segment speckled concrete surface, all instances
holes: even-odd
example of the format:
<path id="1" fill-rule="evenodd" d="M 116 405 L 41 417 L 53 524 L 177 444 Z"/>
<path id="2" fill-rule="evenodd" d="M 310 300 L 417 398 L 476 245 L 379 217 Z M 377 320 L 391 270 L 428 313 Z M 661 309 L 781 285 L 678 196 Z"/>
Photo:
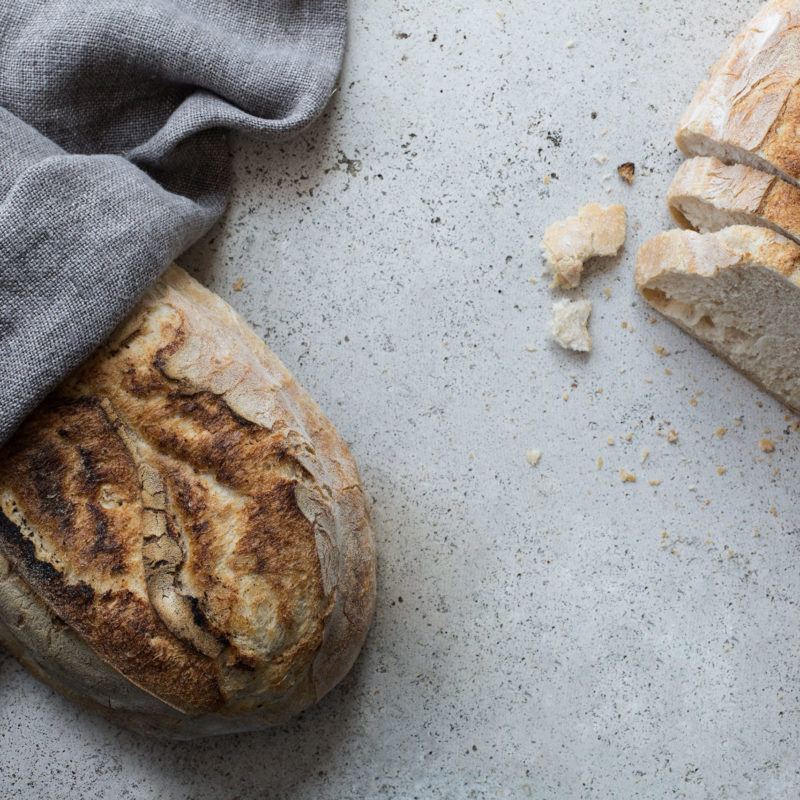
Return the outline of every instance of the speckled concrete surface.
<path id="1" fill-rule="evenodd" d="M 679 160 L 670 133 L 693 88 L 758 2 L 579 0 L 565 3 L 353 0 L 349 51 L 340 90 L 320 125 L 280 147 L 235 141 L 235 193 L 227 219 L 182 262 L 240 310 L 332 417 L 358 457 L 379 537 L 380 593 L 375 627 L 354 672 L 321 705 L 279 730 L 187 744 L 154 743 L 116 729 L 67 703 L 24 673 L 11 658 L 0 657 L 0 795 L 4 798 L 331 798 L 791 798 L 798 794 L 800 711 L 800 527 L 796 516 L 800 436 L 791 430 L 785 410 L 644 306 L 631 285 L 635 250 L 645 238 L 670 225 L 662 198 Z M 546 322 L 553 297 L 542 274 L 538 241 L 544 226 L 590 200 L 625 202 L 629 208 L 630 234 L 622 255 L 590 266 L 580 294 L 594 299 L 592 355 L 570 355 L 547 341 Z M 637 163 L 633 187 L 619 180 L 614 167 L 625 160 Z M 544 453 L 534 468 L 524 456 L 533 447 Z M 637 475 L 636 483 L 621 483 L 620 467 Z M 761 438 L 775 440 L 774 453 L 761 452 Z"/>

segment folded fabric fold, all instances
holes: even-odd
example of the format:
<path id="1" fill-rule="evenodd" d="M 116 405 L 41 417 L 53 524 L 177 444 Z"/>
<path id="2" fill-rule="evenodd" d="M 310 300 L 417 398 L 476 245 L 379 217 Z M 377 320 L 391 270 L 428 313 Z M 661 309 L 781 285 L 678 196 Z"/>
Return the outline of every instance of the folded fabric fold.
<path id="1" fill-rule="evenodd" d="M 340 68 L 346 27 L 346 0 L 101 0 L 78 5 L 71 0 L 6 0 L 0 8 L 0 443 L 6 441 L 27 412 L 94 349 L 170 262 L 208 229 L 224 210 L 228 170 L 225 128 L 267 137 L 281 135 L 304 127 L 321 111 L 331 94 Z"/>

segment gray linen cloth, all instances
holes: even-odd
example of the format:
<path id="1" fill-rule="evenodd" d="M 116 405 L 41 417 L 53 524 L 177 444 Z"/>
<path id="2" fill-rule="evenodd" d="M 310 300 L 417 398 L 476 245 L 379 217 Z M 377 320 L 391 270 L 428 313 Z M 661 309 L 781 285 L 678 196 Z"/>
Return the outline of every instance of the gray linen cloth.
<path id="1" fill-rule="evenodd" d="M 101 342 L 172 259 L 206 231 L 223 212 L 226 200 L 228 151 L 225 128 L 262 136 L 279 136 L 306 126 L 321 110 L 331 95 L 341 65 L 346 25 L 346 0 L 0 0 L 0 444 L 6 441 L 27 412 Z"/>

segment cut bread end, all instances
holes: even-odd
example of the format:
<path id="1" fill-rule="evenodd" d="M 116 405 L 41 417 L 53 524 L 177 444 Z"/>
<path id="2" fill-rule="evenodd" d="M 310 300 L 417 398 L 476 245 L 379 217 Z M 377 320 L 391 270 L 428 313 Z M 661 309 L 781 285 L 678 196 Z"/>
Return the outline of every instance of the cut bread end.
<path id="1" fill-rule="evenodd" d="M 715 233 L 701 234 L 690 231 L 673 230 L 655 236 L 640 248 L 636 268 L 636 285 L 646 300 L 669 319 L 695 337 L 793 410 L 800 414 L 800 247 L 771 230 L 749 226 L 733 226 Z"/>

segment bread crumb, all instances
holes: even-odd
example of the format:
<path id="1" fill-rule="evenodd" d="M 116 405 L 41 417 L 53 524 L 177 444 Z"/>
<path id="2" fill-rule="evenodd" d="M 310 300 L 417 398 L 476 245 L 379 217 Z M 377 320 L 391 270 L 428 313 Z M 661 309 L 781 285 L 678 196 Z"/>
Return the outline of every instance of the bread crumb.
<path id="1" fill-rule="evenodd" d="M 550 175 L 548 174 L 546 174 L 543 180 L 545 185 L 549 185 L 550 181 Z"/>
<path id="2" fill-rule="evenodd" d="M 540 462 L 542 456 L 542 452 L 540 450 L 532 449 L 526 453 L 526 459 L 530 465 L 535 466 Z"/>
<path id="3" fill-rule="evenodd" d="M 234 283 L 232 287 L 234 291 L 239 292 L 244 288 L 244 283 L 243 278 L 239 277 Z"/>
<path id="4" fill-rule="evenodd" d="M 625 441 L 631 441 L 632 437 L 632 433 L 631 432 L 627 432 L 624 436 Z"/>
<path id="5" fill-rule="evenodd" d="M 526 345 L 525 349 L 529 352 L 536 352 L 537 350 L 536 346 Z"/>
<path id="6" fill-rule="evenodd" d="M 611 288 L 607 286 L 607 287 L 604 288 L 604 293 L 606 297 L 607 300 L 611 298 L 612 294 L 612 292 Z"/>
<path id="7" fill-rule="evenodd" d="M 569 40 L 566 45 L 567 49 L 573 49 L 575 46 L 575 41 L 573 40 Z"/>
<path id="8" fill-rule="evenodd" d="M 717 469 L 717 473 L 720 475 L 722 475 L 727 471 L 726 468 L 722 467 L 718 467 Z"/>
<path id="9" fill-rule="evenodd" d="M 562 398 L 563 401 L 567 401 L 569 398 L 569 394 L 566 392 L 563 393 Z"/>
<path id="10" fill-rule="evenodd" d="M 607 437 L 607 444 L 610 446 L 614 446 L 615 442 L 614 438 L 612 436 L 608 436 L 610 437 Z"/>
<path id="11" fill-rule="evenodd" d="M 724 428 L 718 428 L 716 432 L 716 435 L 720 438 L 721 438 L 726 434 L 727 430 Z"/>
<path id="12" fill-rule="evenodd" d="M 640 458 L 640 464 L 644 464 L 647 459 L 649 455 L 650 450 L 646 448 L 642 450 Z"/>
<path id="13" fill-rule="evenodd" d="M 770 508 L 770 512 L 773 516 L 777 517 L 777 511 L 775 506 L 773 506 Z"/>
<path id="14" fill-rule="evenodd" d="M 534 277 L 532 277 L 528 279 L 529 282 L 533 284 L 537 284 L 538 283 L 538 279 Z"/>
<path id="15" fill-rule="evenodd" d="M 636 482 L 636 476 L 633 474 L 622 468 L 619 471 L 619 472 L 622 483 L 629 482 Z"/>
<path id="16" fill-rule="evenodd" d="M 621 178 L 630 185 L 633 183 L 635 172 L 635 164 L 632 162 L 625 162 L 617 167 L 617 171 Z"/>
<path id="17" fill-rule="evenodd" d="M 656 479 L 654 479 L 649 481 L 649 485 L 653 486 L 657 486 L 661 484 L 661 481 Z"/>
<path id="18" fill-rule="evenodd" d="M 578 214 L 556 222 L 549 226 L 544 233 L 541 244 L 546 263 L 553 276 L 552 286 L 575 288 L 580 284 L 584 262 L 596 256 L 611 256 L 616 254 L 624 242 L 626 233 L 626 216 L 625 207 L 621 205 L 602 206 L 596 203 L 591 203 L 579 209 Z"/>
<path id="19" fill-rule="evenodd" d="M 604 462 L 602 456 L 599 456 L 597 460 L 597 468 L 598 470 L 602 468 Z"/>
<path id="20" fill-rule="evenodd" d="M 668 368 L 664 368 L 666 369 L 664 370 L 666 375 L 670 376 L 672 375 L 672 371 Z"/>
<path id="21" fill-rule="evenodd" d="M 689 401 L 690 405 L 695 406 L 697 405 L 697 401 L 696 398 L 692 397 L 690 397 L 688 403 Z"/>
<path id="22" fill-rule="evenodd" d="M 604 164 L 608 159 L 609 158 L 605 155 L 597 153 L 593 155 L 593 159 L 599 164 Z"/>
<path id="23" fill-rule="evenodd" d="M 674 429 L 669 429 L 667 433 L 667 441 L 670 443 L 675 443 L 678 439 L 678 435 Z"/>
<path id="24" fill-rule="evenodd" d="M 670 355 L 670 351 L 664 347 L 660 345 L 654 343 L 654 350 L 660 358 L 665 357 Z"/>
<path id="25" fill-rule="evenodd" d="M 761 439 L 760 444 L 760 449 L 765 453 L 771 453 L 775 450 L 774 441 L 767 439 Z"/>
<path id="26" fill-rule="evenodd" d="M 628 325 L 627 321 L 622 321 L 621 326 L 624 329 L 628 327 Z"/>
<path id="27" fill-rule="evenodd" d="M 645 377 L 647 378 L 644 378 L 644 382 L 649 383 L 649 384 L 653 382 L 653 379 L 649 377 Z"/>
<path id="28" fill-rule="evenodd" d="M 549 331 L 554 338 L 563 348 L 581 352 L 590 352 L 592 348 L 592 340 L 587 327 L 588 320 L 592 309 L 592 303 L 588 300 L 582 300 L 572 301 L 564 299 L 552 305 L 552 315 L 549 325 Z"/>

